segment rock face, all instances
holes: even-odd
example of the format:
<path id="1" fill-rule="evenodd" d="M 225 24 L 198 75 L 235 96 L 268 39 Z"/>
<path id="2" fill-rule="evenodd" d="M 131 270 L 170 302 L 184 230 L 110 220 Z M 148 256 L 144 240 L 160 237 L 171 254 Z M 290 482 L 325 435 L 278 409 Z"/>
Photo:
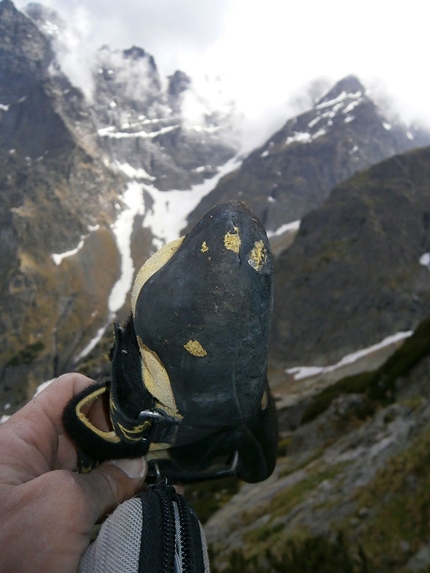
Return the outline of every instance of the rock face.
<path id="1" fill-rule="evenodd" d="M 0 309 L 4 327 L 0 336 L 0 402 L 16 406 L 31 396 L 37 384 L 75 367 L 76 360 L 86 354 L 114 318 L 122 320 L 127 312 L 126 295 L 131 285 L 133 271 L 154 251 L 153 232 L 144 217 L 150 214 L 155 194 L 166 189 L 187 189 L 211 176 L 236 153 L 236 143 L 227 142 L 226 128 L 218 128 L 216 116 L 202 117 L 198 125 L 190 124 L 183 114 L 183 99 L 189 96 L 190 86 L 186 75 L 178 71 L 170 80 L 169 87 L 164 88 L 153 58 L 138 46 L 121 52 L 103 48 L 99 51 L 93 75 L 93 99 L 87 99 L 62 73 L 53 48 L 60 39 L 62 27 L 66 25 L 56 14 L 37 4 L 29 5 L 27 16 L 17 10 L 10 0 L 3 0 L 0 4 L 0 261 L 2 272 L 0 286 Z"/>
<path id="2" fill-rule="evenodd" d="M 17 12 L 11 0 L 3 0 L 0 4 L 0 35 L 2 47 L 0 57 L 0 104 L 8 105 L 26 96 L 32 87 L 46 78 L 48 68 L 53 56 L 47 40 L 43 35 L 28 19 L 18 17 Z"/>
<path id="3" fill-rule="evenodd" d="M 352 178 L 335 188 L 324 205 L 304 217 L 293 245 L 279 256 L 275 273 L 275 320 L 272 342 L 273 358 L 283 365 L 312 364 L 333 364 L 350 352 L 376 343 L 395 332 L 413 330 L 424 317 L 430 314 L 430 280 L 427 254 L 430 250 L 430 148 L 424 148 L 391 158 Z"/>
<path id="4" fill-rule="evenodd" d="M 228 200 L 244 200 L 256 211 L 269 231 L 274 231 L 285 224 L 302 218 L 306 213 L 322 204 L 334 186 L 358 172 L 388 157 L 419 146 L 430 144 L 430 133 L 399 124 L 390 123 L 365 92 L 364 86 L 352 75 L 339 82 L 307 112 L 290 120 L 261 147 L 250 154 L 235 173 L 227 175 L 188 218 L 191 224 L 215 203 Z"/>
<path id="5" fill-rule="evenodd" d="M 99 328 L 106 319 L 108 294 L 119 273 L 119 255 L 110 226 L 115 218 L 114 204 L 123 183 L 106 168 L 100 158 L 81 142 L 69 125 L 70 107 L 83 105 L 82 98 L 65 100 L 55 83 L 49 80 L 48 69 L 53 57 L 48 40 L 30 20 L 16 10 L 10 1 L 0 3 L 0 99 L 0 190 L 1 240 L 0 263 L 2 271 L 0 306 L 4 327 L 1 334 L 0 373 L 0 387 L 3 401 L 16 402 L 30 395 L 36 384 L 72 367 L 74 354 L 90 339 L 89 330 Z M 84 236 L 85 245 L 73 262 L 56 265 L 51 255 L 77 247 Z M 89 227 L 102 226 L 90 239 Z M 96 248 L 91 253 L 90 243 Z"/>
<path id="6" fill-rule="evenodd" d="M 230 160 L 236 152 L 238 143 L 228 126 L 222 127 L 220 119 L 214 115 L 197 118 L 194 124 L 181 114 L 184 99 L 197 97 L 190 91 L 190 79 L 180 71 L 170 78 L 167 93 L 162 89 L 160 77 L 153 58 L 140 49 L 134 48 L 120 52 L 104 47 L 99 51 L 97 65 L 98 71 L 95 77 L 95 100 L 91 110 L 97 125 L 97 143 L 116 168 L 129 174 L 133 170 L 139 174 L 141 179 L 154 185 L 160 190 L 185 189 L 216 173 L 216 167 Z M 224 117 L 224 125 L 229 120 Z"/>

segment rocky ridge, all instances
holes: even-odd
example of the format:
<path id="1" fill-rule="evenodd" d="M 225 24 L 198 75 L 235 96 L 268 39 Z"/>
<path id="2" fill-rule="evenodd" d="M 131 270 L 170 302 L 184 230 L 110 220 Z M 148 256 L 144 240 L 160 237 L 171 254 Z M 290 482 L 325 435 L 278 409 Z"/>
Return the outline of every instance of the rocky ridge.
<path id="1" fill-rule="evenodd" d="M 389 157 L 414 148 L 430 144 L 430 133 L 423 129 L 388 120 L 366 93 L 365 88 L 356 77 L 350 76 L 340 81 L 321 98 L 311 110 L 291 119 L 262 146 L 248 155 L 237 171 L 224 177 L 212 192 L 205 197 L 188 219 L 192 225 L 211 205 L 228 200 L 244 200 L 257 212 L 269 232 L 275 232 L 284 225 L 300 219 L 307 213 L 321 205 L 335 186 L 353 175 Z"/>

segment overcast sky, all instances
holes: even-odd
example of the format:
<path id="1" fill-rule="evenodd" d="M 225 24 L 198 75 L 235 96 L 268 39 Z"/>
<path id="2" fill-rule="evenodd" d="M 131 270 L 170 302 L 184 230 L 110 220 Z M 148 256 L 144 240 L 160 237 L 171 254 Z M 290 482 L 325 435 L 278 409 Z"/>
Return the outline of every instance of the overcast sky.
<path id="1" fill-rule="evenodd" d="M 390 0 L 361 0 L 354 2 L 335 0 L 181 0 L 44 0 L 44 4 L 56 9 L 79 29 L 82 37 L 81 48 L 87 43 L 94 48 L 108 43 L 113 48 L 127 48 L 134 44 L 153 54 L 161 74 L 165 77 L 179 68 L 196 78 L 205 74 L 223 74 L 227 91 L 251 119 L 266 117 L 268 123 L 279 115 L 287 115 L 292 108 L 287 106 L 309 81 L 325 76 L 334 82 L 349 74 L 356 74 L 368 85 L 385 87 L 408 120 L 418 116 L 430 124 L 429 34 L 430 4 L 424 0 L 397 2 Z M 28 1 L 16 0 L 17 7 L 24 7 Z"/>

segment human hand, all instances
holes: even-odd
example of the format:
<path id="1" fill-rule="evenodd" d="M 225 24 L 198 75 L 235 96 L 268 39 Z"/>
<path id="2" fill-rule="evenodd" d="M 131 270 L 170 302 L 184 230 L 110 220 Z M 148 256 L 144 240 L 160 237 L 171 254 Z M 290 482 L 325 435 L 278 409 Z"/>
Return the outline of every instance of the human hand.
<path id="1" fill-rule="evenodd" d="M 61 376 L 3 424 L 0 428 L 0 569 L 2 573 L 28 573 L 76 573 L 82 555 L 89 543 L 93 526 L 120 503 L 138 492 L 142 487 L 147 469 L 144 458 L 106 462 L 86 475 L 75 473 L 77 462 L 76 448 L 64 432 L 61 418 L 64 407 L 71 398 L 94 381 L 75 373 Z M 107 422 L 101 405 L 95 403 L 88 414 L 96 425 L 102 428 Z"/>

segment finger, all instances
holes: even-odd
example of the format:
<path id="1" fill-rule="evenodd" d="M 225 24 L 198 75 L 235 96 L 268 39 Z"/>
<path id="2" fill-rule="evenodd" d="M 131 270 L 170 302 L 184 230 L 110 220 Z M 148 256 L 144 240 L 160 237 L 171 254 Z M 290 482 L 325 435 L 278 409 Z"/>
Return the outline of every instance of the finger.
<path id="1" fill-rule="evenodd" d="M 69 373 L 61 376 L 55 380 L 41 392 L 34 397 L 31 402 L 20 411 L 28 417 L 27 409 L 38 413 L 39 409 L 43 411 L 45 415 L 51 422 L 58 433 L 63 433 L 62 418 L 63 411 L 66 405 L 72 398 L 90 385 L 95 382 L 89 378 L 79 373 Z"/>
<path id="2" fill-rule="evenodd" d="M 75 373 L 61 376 L 3 424 L 0 429 L 0 446 L 2 453 L 2 457 L 0 465 L 0 476 L 4 483 L 22 483 L 34 478 L 58 466 L 57 459 L 58 450 L 61 442 L 62 451 L 61 458 L 61 467 L 70 468 L 76 464 L 76 451 L 64 433 L 61 418 L 64 407 L 71 398 L 94 381 L 86 377 Z"/>
<path id="3" fill-rule="evenodd" d="M 88 474 L 78 476 L 85 490 L 94 523 L 102 518 L 116 508 L 118 504 L 133 496 L 142 489 L 147 472 L 147 463 L 145 458 L 135 458 L 105 462 Z"/>

